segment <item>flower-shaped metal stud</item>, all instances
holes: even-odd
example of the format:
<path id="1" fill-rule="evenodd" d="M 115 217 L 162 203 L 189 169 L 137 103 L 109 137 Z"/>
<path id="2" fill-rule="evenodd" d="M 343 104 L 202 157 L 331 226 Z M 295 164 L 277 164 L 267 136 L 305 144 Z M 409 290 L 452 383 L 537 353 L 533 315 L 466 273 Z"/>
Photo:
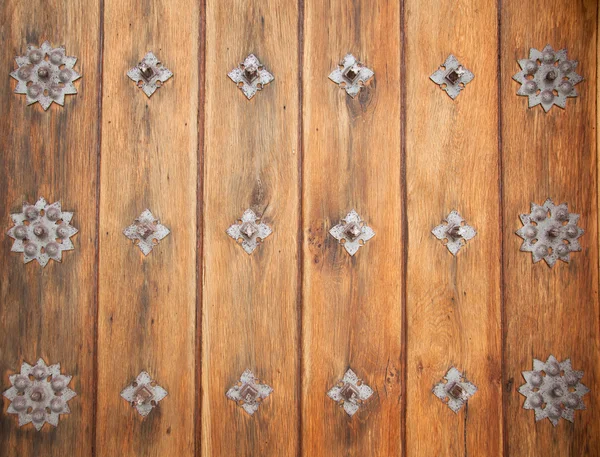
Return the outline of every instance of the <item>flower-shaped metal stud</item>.
<path id="1" fill-rule="evenodd" d="M 250 415 L 253 415 L 258 409 L 260 405 L 274 390 L 269 385 L 261 383 L 249 369 L 246 369 L 242 374 L 239 381 L 227 391 L 226 395 L 230 400 L 234 401 Z"/>
<path id="2" fill-rule="evenodd" d="M 73 376 L 64 375 L 60 373 L 60 363 L 48 366 L 41 357 L 33 367 L 27 363 L 22 364 L 20 373 L 9 376 L 12 386 L 2 394 L 11 402 L 8 408 L 7 413 L 18 415 L 20 427 L 31 422 L 38 432 L 46 422 L 55 427 L 58 425 L 60 415 L 70 413 L 68 402 L 77 395 L 74 391 L 67 387 Z"/>
<path id="3" fill-rule="evenodd" d="M 457 58 L 451 54 L 450 54 L 442 66 L 430 76 L 430 79 L 437 84 L 453 99 L 455 99 L 470 81 L 474 80 L 474 74 L 470 71 L 461 65 Z"/>
<path id="4" fill-rule="evenodd" d="M 544 259 L 549 267 L 553 267 L 558 259 L 568 263 L 570 259 L 570 252 L 581 251 L 581 247 L 577 239 L 583 235 L 584 230 L 577 226 L 579 219 L 579 214 L 569 213 L 567 203 L 556 205 L 549 199 L 541 206 L 531 202 L 531 214 L 521 214 L 520 218 L 523 226 L 515 233 L 524 240 L 519 250 L 532 253 L 534 264 Z"/>
<path id="5" fill-rule="evenodd" d="M 134 220 L 134 223 L 126 228 L 123 232 L 125 236 L 133 241 L 140 249 L 144 255 L 148 255 L 158 243 L 170 233 L 170 231 L 166 226 L 162 225 L 158 219 L 154 217 L 150 210 L 146 208 L 138 218 Z"/>
<path id="6" fill-rule="evenodd" d="M 148 52 L 140 62 L 135 66 L 128 70 L 127 74 L 129 78 L 135 82 L 138 87 L 142 89 L 145 94 L 149 97 L 170 78 L 173 76 L 173 73 L 161 63 L 158 59 L 152 52 Z"/>
<path id="7" fill-rule="evenodd" d="M 522 70 L 513 76 L 513 79 L 521 84 L 517 94 L 528 97 L 530 108 L 540 104 L 546 113 L 555 105 L 565 109 L 567 98 L 579 95 L 574 86 L 582 81 L 582 77 L 575 72 L 578 62 L 567 58 L 567 49 L 554 51 L 552 46 L 548 45 L 541 51 L 531 48 L 529 54 L 529 58 L 517 60 Z"/>
<path id="8" fill-rule="evenodd" d="M 359 378 L 352 369 L 348 369 L 341 381 L 329 390 L 327 394 L 331 399 L 338 403 L 349 416 L 353 416 L 373 394 L 373 390 Z"/>
<path id="9" fill-rule="evenodd" d="M 61 262 L 63 251 L 73 250 L 74 246 L 70 238 L 79 231 L 70 224 L 74 213 L 62 211 L 60 201 L 49 205 L 44 198 L 40 198 L 34 206 L 24 202 L 22 212 L 12 214 L 11 218 L 15 225 L 7 233 L 14 241 L 11 251 L 24 253 L 24 264 L 36 259 L 43 268 L 50 259 Z"/>
<path id="10" fill-rule="evenodd" d="M 238 242 L 248 254 L 252 253 L 264 239 L 272 233 L 272 229 L 267 225 L 261 222 L 259 217 L 251 209 L 247 209 L 239 220 L 228 228 L 226 232 L 229 236 Z"/>
<path id="11" fill-rule="evenodd" d="M 330 80 L 339 85 L 339 87 L 345 89 L 348 95 L 349 95 L 353 98 L 356 97 L 364 85 L 368 83 L 374 75 L 374 72 L 359 61 L 351 54 L 347 54 L 342 60 L 336 69 L 331 72 L 329 76 Z"/>
<path id="12" fill-rule="evenodd" d="M 65 95 L 76 94 L 77 90 L 73 83 L 82 76 L 73 69 L 77 59 L 76 57 L 67 56 L 64 46 L 53 48 L 47 40 L 39 47 L 28 45 L 26 56 L 19 56 L 15 58 L 18 68 L 9 75 L 18 81 L 15 93 L 26 95 L 27 106 L 38 102 L 46 111 L 53 102 L 63 106 Z"/>
<path id="13" fill-rule="evenodd" d="M 477 387 L 466 379 L 460 371 L 454 367 L 451 367 L 445 375 L 443 380 L 434 386 L 432 393 L 448 406 L 453 412 L 457 413 L 477 391 Z"/>
<path id="14" fill-rule="evenodd" d="M 533 409 L 535 413 L 535 420 L 539 421 L 547 417 L 555 427 L 561 418 L 574 423 L 575 410 L 586 410 L 582 397 L 589 392 L 588 388 L 579 382 L 585 373 L 581 371 L 573 371 L 570 359 L 560 362 L 551 354 L 546 362 L 534 359 L 533 364 L 533 371 L 522 371 L 526 383 L 517 390 L 527 398 L 523 404 L 524 409 Z"/>
<path id="15" fill-rule="evenodd" d="M 370 239 L 375 236 L 375 232 L 363 221 L 357 212 L 353 208 L 339 224 L 330 229 L 329 233 L 341 244 L 342 244 L 348 253 L 352 256 L 357 252 L 359 248 L 365 244 Z"/>
<path id="16" fill-rule="evenodd" d="M 264 66 L 254 54 L 249 54 L 244 61 L 245 62 L 239 64 L 239 66 L 228 73 L 229 78 L 234 81 L 247 98 L 250 99 L 267 84 L 274 80 L 274 76 L 270 72 L 266 70 Z"/>
<path id="17" fill-rule="evenodd" d="M 121 393 L 121 397 L 131 404 L 131 406 L 136 408 L 137 412 L 143 417 L 147 416 L 158 403 L 168 395 L 168 392 L 154 381 L 146 371 L 142 371 L 133 382 L 124 389 Z"/>
<path id="18" fill-rule="evenodd" d="M 474 228 L 466 224 L 465 221 L 456 210 L 452 210 L 443 222 L 432 230 L 433 235 L 444 243 L 450 252 L 455 256 L 464 245 L 476 235 L 476 232 Z"/>

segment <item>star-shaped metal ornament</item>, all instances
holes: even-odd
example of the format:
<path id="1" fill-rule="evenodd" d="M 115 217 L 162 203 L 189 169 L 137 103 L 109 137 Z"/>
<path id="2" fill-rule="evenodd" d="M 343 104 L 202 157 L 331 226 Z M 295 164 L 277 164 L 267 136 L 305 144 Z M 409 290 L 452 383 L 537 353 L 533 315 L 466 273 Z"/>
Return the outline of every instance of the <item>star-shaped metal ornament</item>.
<path id="1" fill-rule="evenodd" d="M 19 56 L 15 58 L 18 68 L 9 75 L 18 81 L 15 93 L 26 95 L 27 105 L 39 102 L 43 109 L 47 110 L 53 102 L 63 106 L 65 95 L 76 94 L 77 90 L 73 83 L 82 76 L 73 69 L 77 59 L 76 57 L 67 56 L 64 46 L 53 48 L 47 40 L 39 47 L 28 45 L 26 56 Z"/>
<path id="2" fill-rule="evenodd" d="M 474 74 L 470 71 L 461 65 L 457 58 L 451 54 L 450 54 L 442 66 L 430 76 L 430 79 L 437 84 L 453 99 L 455 99 L 465 87 L 466 85 L 474 79 Z"/>
<path id="3" fill-rule="evenodd" d="M 573 371 L 570 359 L 560 362 L 551 354 L 546 362 L 537 359 L 533 360 L 533 371 L 525 371 L 521 373 L 527 383 L 517 389 L 526 399 L 523 405 L 524 409 L 533 409 L 535 413 L 535 420 L 539 421 L 547 417 L 555 427 L 561 418 L 574 423 L 575 410 L 586 410 L 582 397 L 589 392 L 588 388 L 579 382 L 585 373 L 581 371 Z"/>
<path id="4" fill-rule="evenodd" d="M 338 67 L 331 72 L 329 76 L 330 80 L 339 85 L 339 87 L 346 90 L 347 94 L 354 98 L 360 91 L 371 79 L 374 75 L 374 72 L 359 61 L 351 54 L 347 54 L 342 60 Z"/>
<path id="5" fill-rule="evenodd" d="M 264 239 L 272 233 L 272 229 L 267 225 L 261 222 L 259 217 L 251 209 L 247 209 L 239 220 L 228 228 L 226 232 L 229 236 L 238 242 L 248 254 L 252 253 Z"/>
<path id="6" fill-rule="evenodd" d="M 170 233 L 170 231 L 166 226 L 162 225 L 158 219 L 154 217 L 150 210 L 146 208 L 137 219 L 135 219 L 133 224 L 123 230 L 124 235 L 135 243 L 140 249 L 144 255 L 148 255 L 158 243 Z"/>
<path id="7" fill-rule="evenodd" d="M 469 398 L 475 394 L 478 389 L 475 385 L 468 381 L 459 370 L 452 366 L 448 371 L 443 380 L 434 386 L 432 393 L 448 406 L 452 411 L 456 413 L 468 402 Z"/>
<path id="8" fill-rule="evenodd" d="M 249 54 L 244 61 L 245 62 L 239 64 L 239 66 L 228 73 L 229 78 L 234 81 L 247 98 L 250 99 L 267 84 L 274 80 L 274 76 L 270 72 L 266 70 L 264 66 L 254 54 Z"/>
<path id="9" fill-rule="evenodd" d="M 173 76 L 173 73 L 161 63 L 158 59 L 152 52 L 148 52 L 140 62 L 135 66 L 128 70 L 127 74 L 129 78 L 135 82 L 138 87 L 142 89 L 145 94 L 149 97 L 170 78 Z"/>
<path id="10" fill-rule="evenodd" d="M 33 367 L 27 363 L 22 364 L 20 373 L 9 376 L 12 386 L 2 394 L 11 402 L 7 411 L 10 414 L 18 415 L 20 427 L 32 422 L 36 430 L 40 431 L 46 422 L 55 427 L 58 425 L 60 415 L 69 414 L 70 410 L 67 403 L 77 395 L 74 391 L 67 387 L 73 377 L 60 374 L 60 363 L 48 366 L 41 357 Z"/>
<path id="11" fill-rule="evenodd" d="M 147 416 L 154 408 L 158 406 L 158 403 L 168 395 L 168 392 L 154 381 L 146 371 L 142 371 L 133 382 L 124 389 L 121 393 L 121 397 L 131 404 L 131 406 L 136 408 L 137 412 L 143 417 Z"/>
<path id="12" fill-rule="evenodd" d="M 357 212 L 353 209 L 347 215 L 339 224 L 330 229 L 329 233 L 341 244 L 342 244 L 348 253 L 352 256 L 357 252 L 359 248 L 365 244 L 370 239 L 375 236 L 374 230 L 367 225 L 361 218 Z"/>
<path id="13" fill-rule="evenodd" d="M 367 384 L 363 383 L 352 369 L 348 369 L 341 381 L 329 390 L 327 395 L 341 406 L 348 415 L 352 417 L 364 404 L 373 394 L 373 391 Z"/>
<path id="14" fill-rule="evenodd" d="M 451 253 L 456 256 L 459 250 L 470 240 L 477 234 L 474 228 L 466 224 L 464 220 L 456 210 L 452 210 L 446 218 L 443 223 L 434 228 L 432 232 L 435 237 L 443 242 Z"/>
<path id="15" fill-rule="evenodd" d="M 250 415 L 253 415 L 258 409 L 260 405 L 274 390 L 266 384 L 262 384 L 248 368 L 242 374 L 239 381 L 227 391 L 226 395 L 230 400 L 234 401 Z"/>

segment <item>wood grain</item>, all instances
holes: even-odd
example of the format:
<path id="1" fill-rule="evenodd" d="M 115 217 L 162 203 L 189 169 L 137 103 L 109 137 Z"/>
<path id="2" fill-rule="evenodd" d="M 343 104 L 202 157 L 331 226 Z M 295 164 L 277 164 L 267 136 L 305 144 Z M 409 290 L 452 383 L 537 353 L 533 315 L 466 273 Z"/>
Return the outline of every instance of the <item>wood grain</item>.
<path id="1" fill-rule="evenodd" d="M 189 0 L 142 2 L 105 0 L 101 190 L 100 201 L 100 236 L 98 378 L 98 402 L 96 455 L 100 456 L 194 456 L 195 383 L 196 235 L 197 126 L 198 122 L 198 32 L 199 14 L 197 2 Z M 118 394 L 144 369 L 170 394 L 144 419 Z M 122 231 L 147 207 L 172 231 L 147 257 L 123 235 Z M 138 63 L 150 49 L 175 75 L 149 99 L 126 75 L 127 70 Z"/>
<path id="2" fill-rule="evenodd" d="M 506 386 L 505 416 L 507 431 L 507 453 L 512 456 L 547 455 L 600 456 L 600 408 L 598 395 L 600 372 L 598 361 L 600 347 L 598 287 L 596 112 L 596 63 L 597 1 L 533 1 L 528 4 L 528 10 L 537 12 L 535 21 L 523 21 L 523 3 L 510 0 L 502 3 L 502 123 L 503 163 L 505 315 L 505 341 L 504 374 Z M 524 398 L 516 391 L 524 382 L 520 372 L 532 369 L 533 358 L 546 360 L 551 353 L 560 360 L 570 357 L 575 369 L 586 371 L 582 382 L 592 390 L 584 399 L 588 409 L 576 412 L 574 425 L 563 420 L 555 429 L 547 419 L 535 424 L 533 412 L 522 409 Z M 572 254 L 570 264 L 559 262 L 551 270 L 543 262 L 533 265 L 531 255 L 518 251 L 522 240 L 513 233 L 521 226 L 518 215 L 529 211 L 530 202 L 542 203 L 549 197 L 557 203 L 568 202 L 570 211 L 581 214 L 580 224 L 586 231 L 581 241 L 583 252 Z M 517 60 L 527 55 L 531 46 L 541 50 L 548 43 L 556 49 L 568 48 L 568 57 L 580 61 L 577 70 L 586 80 L 577 86 L 580 97 L 568 100 L 566 111 L 553 107 L 546 115 L 540 107 L 527 109 L 527 98 L 515 96 L 519 84 L 510 79 L 519 69 Z"/>

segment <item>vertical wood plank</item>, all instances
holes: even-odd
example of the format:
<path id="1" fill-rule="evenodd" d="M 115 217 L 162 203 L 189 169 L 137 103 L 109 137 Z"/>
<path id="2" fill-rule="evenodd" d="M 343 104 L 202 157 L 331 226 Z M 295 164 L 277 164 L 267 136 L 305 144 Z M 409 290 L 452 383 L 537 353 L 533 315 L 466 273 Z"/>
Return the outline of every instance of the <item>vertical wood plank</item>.
<path id="1" fill-rule="evenodd" d="M 70 386 L 79 395 L 69 402 L 71 415 L 62 415 L 57 429 L 47 423 L 40 433 L 30 424 L 19 429 L 17 417 L 6 413 L 9 402 L 0 396 L 0 453 L 4 456 L 90 456 L 92 452 L 94 401 L 94 351 L 96 308 L 96 274 L 97 250 L 96 204 L 98 165 L 97 161 L 100 67 L 100 4 L 75 1 L 66 4 L 41 1 L 22 2 L 7 0 L 0 5 L 0 38 L 4 51 L 0 59 L 3 76 L 0 86 L 0 147 L 2 158 L 0 167 L 2 234 L 2 252 L 0 262 L 0 392 L 11 386 L 7 376 L 20 370 L 22 362 L 33 364 L 41 357 L 48 363 L 60 363 L 62 371 L 73 376 Z M 64 211 L 74 211 L 72 223 L 80 232 L 72 238 L 76 250 L 63 253 L 62 264 L 51 261 L 43 269 L 36 261 L 23 265 L 23 254 L 11 253 L 12 240 L 4 234 L 13 225 L 9 214 L 21 212 L 23 202 L 35 203 L 41 195 L 51 203 L 60 200 Z M 26 54 L 28 44 L 39 46 L 46 39 L 55 47 L 64 44 L 68 55 L 79 57 L 75 69 L 84 76 L 75 83 L 79 94 L 67 96 L 64 108 L 53 104 L 45 113 L 38 103 L 28 107 L 24 95 L 13 94 L 17 82 L 7 75 L 16 67 L 14 57 Z"/>
<path id="2" fill-rule="evenodd" d="M 574 2 L 562 0 L 528 2 L 527 11 L 537 11 L 535 20 L 524 20 L 522 2 L 504 0 L 502 10 L 502 114 L 504 230 L 505 326 L 505 359 L 507 450 L 511 456 L 550 455 L 600 455 L 600 407 L 597 392 L 600 387 L 600 345 L 598 291 L 596 112 L 596 63 L 597 1 Z M 516 391 L 524 382 L 520 372 L 532 369 L 533 358 L 546 360 L 551 353 L 560 360 L 570 357 L 574 368 L 586 371 L 582 382 L 593 392 L 583 397 L 588 410 L 576 412 L 574 425 L 563 420 L 555 429 L 548 420 L 535 423 L 533 412 L 522 409 L 524 398 Z M 520 227 L 519 214 L 529 212 L 530 202 L 541 204 L 549 197 L 556 203 L 568 202 L 570 211 L 581 214 L 579 225 L 586 229 L 581 241 L 582 252 L 572 254 L 570 264 L 559 262 L 550 270 L 543 261 L 533 265 L 531 254 L 518 251 L 522 241 L 514 232 Z M 556 49 L 568 48 L 568 58 L 580 61 L 576 71 L 586 79 L 576 87 L 581 96 L 569 99 L 565 111 L 554 106 L 546 115 L 540 107 L 527 109 L 527 98 L 515 96 L 519 85 L 510 78 L 521 69 L 516 60 L 528 56 L 530 46 L 541 50 L 548 43 Z"/>
<path id="3" fill-rule="evenodd" d="M 190 0 L 144 2 L 105 0 L 105 32 L 100 221 L 99 355 L 97 435 L 96 452 L 98 456 L 194 456 L 195 397 L 196 213 L 198 94 L 198 3 Z M 119 394 L 144 369 L 168 392 L 168 396 L 144 420 Z M 172 232 L 146 257 L 123 235 L 122 231 L 148 207 Z M 175 75 L 149 99 L 126 75 L 127 70 L 138 63 L 151 50 Z"/>
<path id="4" fill-rule="evenodd" d="M 304 93 L 303 125 L 304 139 L 303 217 L 305 226 L 303 303 L 303 456 L 397 456 L 401 454 L 401 397 L 400 380 L 402 263 L 400 101 L 400 3 L 382 1 L 310 0 L 305 2 Z M 369 402 L 351 418 L 326 393 L 340 380 L 348 368 L 352 368 L 375 392 Z M 354 100 L 327 78 L 330 73 L 347 53 L 352 53 L 376 73 L 373 79 Z M 352 258 L 329 232 L 353 207 L 376 233 Z"/>
<path id="5" fill-rule="evenodd" d="M 203 241 L 204 258 L 202 335 L 203 341 L 202 455 L 208 457 L 295 456 L 298 449 L 298 316 L 297 303 L 299 191 L 298 110 L 298 11 L 296 2 L 277 0 L 240 2 L 207 0 L 206 9 L 206 66 Z M 234 402 L 225 397 L 227 390 L 235 384 L 246 368 L 275 390 L 251 417 Z M 249 101 L 226 75 L 252 52 L 276 78 Z M 225 231 L 250 207 L 274 231 L 250 256 Z"/>
<path id="6" fill-rule="evenodd" d="M 407 0 L 406 11 L 406 88 L 408 221 L 407 310 L 408 333 L 407 392 L 407 456 L 497 456 L 502 454 L 501 377 L 501 332 L 499 186 L 498 156 L 497 13 L 496 3 L 465 0 L 446 2 Z M 467 405 L 457 415 L 432 393 L 432 389 L 453 365 L 479 388 Z M 430 232 L 453 210 L 457 210 L 478 233 L 455 256 Z M 451 53 L 476 76 L 454 101 L 429 78 L 445 61 Z"/>

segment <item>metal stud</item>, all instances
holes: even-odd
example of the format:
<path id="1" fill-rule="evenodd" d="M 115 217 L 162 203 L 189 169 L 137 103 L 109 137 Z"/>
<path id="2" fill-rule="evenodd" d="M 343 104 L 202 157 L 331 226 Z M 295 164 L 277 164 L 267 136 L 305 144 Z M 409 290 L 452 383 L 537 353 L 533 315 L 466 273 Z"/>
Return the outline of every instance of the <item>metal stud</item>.
<path id="1" fill-rule="evenodd" d="M 474 74 L 470 71 L 461 65 L 457 58 L 451 54 L 450 54 L 442 66 L 430 76 L 430 79 L 437 84 L 453 99 L 455 99 L 465 87 L 466 85 L 474 79 Z"/>
<path id="2" fill-rule="evenodd" d="M 330 80 L 339 85 L 339 87 L 346 90 L 347 94 L 354 98 L 360 91 L 371 79 L 374 75 L 374 72 L 359 61 L 351 54 L 347 54 L 342 60 L 336 69 L 331 72 L 329 76 Z"/>
<path id="3" fill-rule="evenodd" d="M 250 415 L 253 415 L 258 409 L 260 405 L 274 390 L 269 385 L 260 383 L 251 370 L 247 369 L 242 374 L 239 381 L 227 391 L 226 395 L 230 400 L 234 401 Z"/>
<path id="4" fill-rule="evenodd" d="M 129 78 L 135 82 L 138 87 L 142 89 L 145 94 L 149 97 L 170 78 L 173 76 L 173 73 L 161 63 L 158 59 L 152 52 L 148 52 L 140 62 L 134 67 L 128 70 L 127 74 Z"/>
<path id="5" fill-rule="evenodd" d="M 348 369 L 341 381 L 329 390 L 327 395 L 341 406 L 348 415 L 352 417 L 364 404 L 373 394 L 373 390 L 359 378 L 352 369 Z"/>
<path id="6" fill-rule="evenodd" d="M 231 80 L 234 81 L 247 98 L 250 99 L 267 84 L 274 80 L 274 76 L 270 72 L 266 70 L 264 66 L 254 54 L 249 54 L 242 64 L 241 62 L 238 67 L 233 69 L 228 75 Z"/>
<path id="7" fill-rule="evenodd" d="M 150 210 L 146 208 L 137 219 L 135 219 L 133 224 L 123 230 L 124 235 L 133 241 L 140 249 L 144 255 L 148 255 L 158 243 L 170 233 L 169 229 L 160 223 L 158 219 L 154 217 Z"/>
<path id="8" fill-rule="evenodd" d="M 476 386 L 467 380 L 459 370 L 452 366 L 445 375 L 443 380 L 434 386 L 432 393 L 448 406 L 453 412 L 458 413 L 458 412 L 478 390 Z"/>
<path id="9" fill-rule="evenodd" d="M 567 59 L 567 49 L 556 51 L 548 44 L 541 52 L 531 47 L 529 54 L 529 59 L 520 59 L 518 62 L 522 70 L 513 76 L 513 79 L 521 84 L 517 94 L 528 97 L 530 108 L 540 104 L 546 113 L 552 106 L 556 105 L 564 109 L 566 105 L 567 98 L 579 96 L 574 86 L 584 79 L 575 72 L 578 62 Z"/>
<path id="10" fill-rule="evenodd" d="M 374 230 L 367 225 L 361 218 L 357 212 L 353 208 L 339 224 L 330 229 L 329 233 L 342 244 L 348 253 L 352 256 L 357 252 L 359 248 L 365 244 L 370 239 L 375 236 Z"/>
<path id="11" fill-rule="evenodd" d="M 267 225 L 261 222 L 259 217 L 251 209 L 247 209 L 239 220 L 228 228 L 226 232 L 229 236 L 238 242 L 248 254 L 252 253 L 264 239 L 272 233 L 272 229 Z"/>
<path id="12" fill-rule="evenodd" d="M 133 382 L 124 389 L 121 393 L 121 397 L 131 404 L 131 406 L 136 408 L 137 412 L 143 417 L 147 416 L 154 408 L 158 406 L 158 403 L 168 395 L 168 392 L 154 381 L 146 371 L 142 371 Z"/>
<path id="13" fill-rule="evenodd" d="M 73 83 L 82 76 L 73 69 L 78 58 L 67 56 L 64 45 L 53 49 L 47 40 L 39 48 L 29 44 L 26 56 L 19 56 L 15 58 L 18 68 L 9 75 L 18 81 L 15 91 L 18 94 L 25 94 L 27 103 L 29 105 L 39 102 L 43 109 L 47 110 L 53 102 L 63 106 L 65 95 L 76 94 L 77 90 Z"/>
<path id="14" fill-rule="evenodd" d="M 10 375 L 9 379 L 12 386 L 2 394 L 11 402 L 6 411 L 10 414 L 18 415 L 20 427 L 32 422 L 36 430 L 40 431 L 46 422 L 55 427 L 58 426 L 59 416 L 70 413 L 68 402 L 77 395 L 74 391 L 67 387 L 73 376 L 63 375 L 60 371 L 60 363 L 48 366 L 41 357 L 34 366 L 23 363 L 19 374 Z"/>
<path id="15" fill-rule="evenodd" d="M 446 218 L 443 223 L 434 228 L 432 232 L 435 237 L 443 242 L 451 253 L 455 256 L 462 247 L 477 234 L 474 228 L 466 224 L 465 221 L 456 210 L 452 210 Z"/>

